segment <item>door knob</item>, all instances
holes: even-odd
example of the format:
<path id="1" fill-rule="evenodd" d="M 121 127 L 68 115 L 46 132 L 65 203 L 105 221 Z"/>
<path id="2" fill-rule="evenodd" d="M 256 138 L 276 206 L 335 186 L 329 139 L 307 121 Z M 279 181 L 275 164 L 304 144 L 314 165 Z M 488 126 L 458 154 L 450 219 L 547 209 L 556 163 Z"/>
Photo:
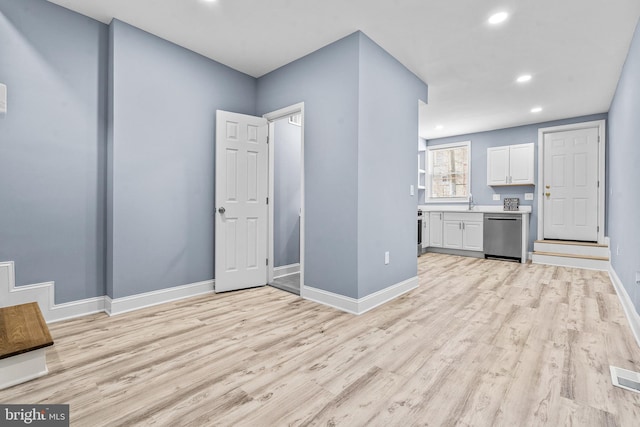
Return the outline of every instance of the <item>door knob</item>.
<path id="1" fill-rule="evenodd" d="M 548 192 L 544 194 L 546 195 L 545 196 L 549 197 L 550 195 L 550 193 Z"/>
<path id="2" fill-rule="evenodd" d="M 224 214 L 226 211 L 227 210 L 223 207 L 220 207 L 218 210 L 218 211 L 220 214 Z"/>
<path id="3" fill-rule="evenodd" d="M 550 189 L 550 186 L 548 185 L 546 185 L 546 189 Z"/>

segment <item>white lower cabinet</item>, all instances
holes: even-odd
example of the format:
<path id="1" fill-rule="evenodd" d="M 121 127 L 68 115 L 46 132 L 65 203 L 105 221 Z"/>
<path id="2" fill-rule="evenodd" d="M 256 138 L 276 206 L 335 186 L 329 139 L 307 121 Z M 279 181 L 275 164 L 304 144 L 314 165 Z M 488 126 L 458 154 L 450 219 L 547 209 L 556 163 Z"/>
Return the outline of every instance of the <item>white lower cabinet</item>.
<path id="1" fill-rule="evenodd" d="M 443 222 L 443 247 L 446 248 L 458 249 L 462 249 L 463 240 L 462 236 L 463 232 L 462 227 L 462 221 L 446 219 Z M 445 212 L 445 219 L 447 215 Z"/>
<path id="2" fill-rule="evenodd" d="M 443 212 L 429 212 L 429 246 L 434 247 L 443 247 Z"/>
<path id="3" fill-rule="evenodd" d="M 429 245 L 429 239 L 430 241 L 429 232 L 429 213 L 425 213 L 423 216 L 422 227 L 422 248 L 427 248 Z"/>
<path id="4" fill-rule="evenodd" d="M 463 249 L 467 250 L 478 251 L 483 251 L 483 221 L 464 221 L 463 224 Z"/>
<path id="5" fill-rule="evenodd" d="M 444 212 L 443 225 L 442 247 L 452 249 L 457 249 L 475 251 L 483 251 L 483 213 L 470 213 Z"/>

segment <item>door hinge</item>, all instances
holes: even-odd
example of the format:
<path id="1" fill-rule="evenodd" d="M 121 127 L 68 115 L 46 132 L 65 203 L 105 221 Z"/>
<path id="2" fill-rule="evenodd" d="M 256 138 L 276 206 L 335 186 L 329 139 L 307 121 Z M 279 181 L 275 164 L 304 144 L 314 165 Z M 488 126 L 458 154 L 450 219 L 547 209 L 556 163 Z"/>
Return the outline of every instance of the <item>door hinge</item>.
<path id="1" fill-rule="evenodd" d="M 269 203 L 269 199 L 267 196 L 266 201 L 267 206 Z"/>
<path id="2" fill-rule="evenodd" d="M 267 136 L 266 141 L 267 144 L 269 144 L 269 138 L 270 140 L 269 136 Z"/>
<path id="3" fill-rule="evenodd" d="M 599 228 L 601 227 L 597 226 L 597 232 L 599 232 Z"/>
<path id="4" fill-rule="evenodd" d="M 601 139 L 601 138 L 598 134 L 598 143 L 600 143 Z"/>
<path id="5" fill-rule="evenodd" d="M 601 187 L 600 186 L 600 181 L 597 181 L 597 188 Z"/>
<path id="6" fill-rule="evenodd" d="M 267 258 L 266 260 L 266 264 L 268 267 L 269 263 L 269 261 Z"/>

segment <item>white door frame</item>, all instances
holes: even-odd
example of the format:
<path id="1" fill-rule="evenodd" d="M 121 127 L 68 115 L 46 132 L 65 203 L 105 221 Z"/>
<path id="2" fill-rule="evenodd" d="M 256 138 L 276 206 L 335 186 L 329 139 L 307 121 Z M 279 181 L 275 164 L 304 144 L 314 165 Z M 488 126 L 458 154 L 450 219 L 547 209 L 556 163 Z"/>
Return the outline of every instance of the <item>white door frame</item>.
<path id="1" fill-rule="evenodd" d="M 599 182 L 598 191 L 598 223 L 597 242 L 604 245 L 605 241 L 604 231 L 605 229 L 605 207 L 606 199 L 605 164 L 606 124 L 605 120 L 592 121 L 544 128 L 538 129 L 538 177 L 537 181 L 538 189 L 538 240 L 544 240 L 544 138 L 546 134 L 558 132 L 577 130 L 592 128 L 598 128 L 598 178 Z"/>
<path id="2" fill-rule="evenodd" d="M 268 208 L 268 257 L 270 261 L 267 270 L 267 283 L 272 283 L 274 279 L 274 219 L 274 183 L 275 181 L 274 168 L 275 159 L 274 154 L 274 122 L 292 115 L 301 114 L 301 175 L 300 173 L 301 191 L 300 232 L 300 296 L 304 298 L 305 290 L 304 284 L 305 236 L 305 193 L 304 150 L 304 101 L 263 115 L 269 121 L 269 134 L 268 155 L 269 159 L 268 172 L 269 181 L 268 190 L 269 203 Z"/>

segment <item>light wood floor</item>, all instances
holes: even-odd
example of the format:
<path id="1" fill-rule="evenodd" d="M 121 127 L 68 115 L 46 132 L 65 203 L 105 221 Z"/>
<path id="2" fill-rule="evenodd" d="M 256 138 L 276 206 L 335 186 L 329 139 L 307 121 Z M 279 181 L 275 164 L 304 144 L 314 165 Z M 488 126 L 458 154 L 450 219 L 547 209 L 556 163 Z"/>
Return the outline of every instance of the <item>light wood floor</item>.
<path id="1" fill-rule="evenodd" d="M 111 318 L 99 314 L 50 326 L 56 344 L 47 351 L 50 375 L 0 392 L 0 403 L 70 403 L 72 424 L 77 426 L 186 425 L 278 426 L 283 425 L 405 426 L 409 425 L 516 426 L 637 426 L 640 421 L 640 396 L 610 385 L 609 364 L 640 371 L 640 354 L 606 273 L 559 267 L 519 264 L 427 253 L 419 259 L 420 288 L 359 317 L 306 301 L 292 294 L 269 287 L 180 301 Z"/>

